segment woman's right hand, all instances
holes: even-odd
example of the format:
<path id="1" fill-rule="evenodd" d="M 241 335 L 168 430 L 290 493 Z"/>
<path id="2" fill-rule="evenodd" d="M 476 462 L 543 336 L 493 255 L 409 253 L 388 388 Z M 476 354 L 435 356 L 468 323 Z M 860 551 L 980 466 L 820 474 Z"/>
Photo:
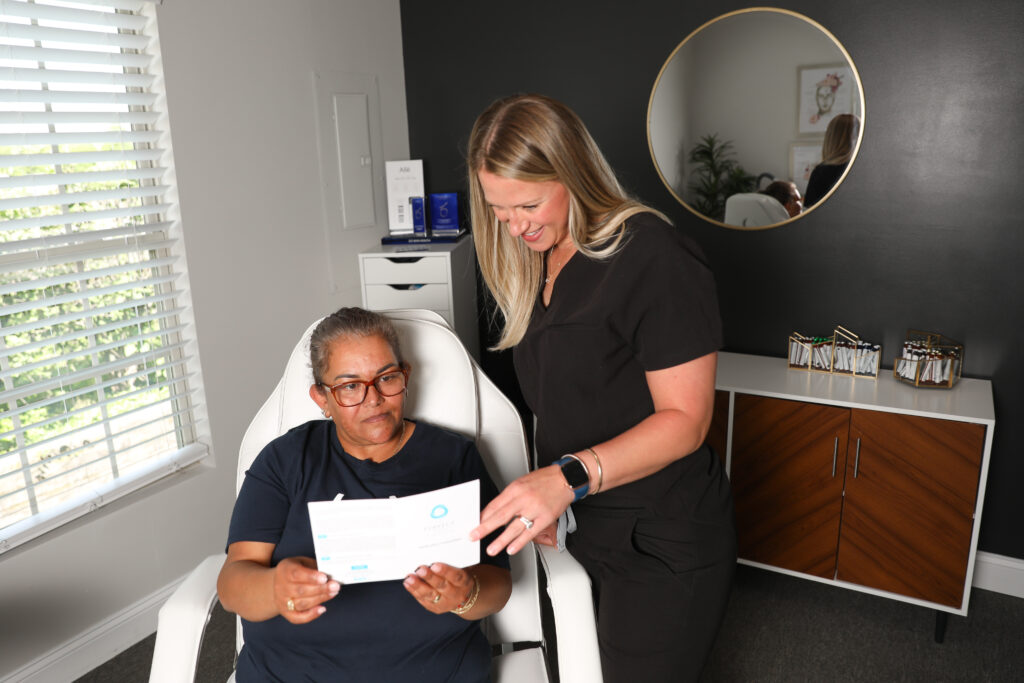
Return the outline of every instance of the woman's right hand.
<path id="1" fill-rule="evenodd" d="M 511 555 L 523 549 L 528 542 L 557 523 L 560 516 L 573 501 L 574 496 L 558 466 L 553 465 L 534 470 L 512 482 L 483 509 L 479 526 L 471 531 L 470 540 L 479 540 L 500 527 L 505 527 L 501 534 L 487 546 L 486 552 L 493 557 L 504 549 Z"/>
<path id="2" fill-rule="evenodd" d="M 218 577 L 217 588 L 219 599 L 224 608 L 249 621 L 260 622 L 279 616 L 294 624 L 307 623 L 319 617 L 326 610 L 322 603 L 338 595 L 340 584 L 317 570 L 315 561 L 308 557 L 293 557 L 284 559 L 274 567 L 270 567 L 275 545 L 270 543 L 242 541 L 229 544 L 226 561 Z"/>
<path id="3" fill-rule="evenodd" d="M 282 617 L 294 624 L 308 623 L 322 615 L 327 609 L 321 604 L 336 597 L 340 590 L 340 583 L 332 580 L 324 573 L 317 570 L 315 560 L 307 557 L 293 557 L 282 560 L 274 569 L 273 582 L 273 600 Z"/>

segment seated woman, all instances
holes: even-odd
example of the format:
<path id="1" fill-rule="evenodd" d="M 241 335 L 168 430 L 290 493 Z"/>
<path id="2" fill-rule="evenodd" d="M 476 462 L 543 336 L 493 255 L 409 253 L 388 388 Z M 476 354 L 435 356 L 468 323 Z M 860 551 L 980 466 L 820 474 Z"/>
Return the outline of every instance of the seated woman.
<path id="1" fill-rule="evenodd" d="M 481 563 L 465 569 L 439 563 L 413 568 L 404 581 L 387 581 L 344 586 L 317 570 L 307 502 L 333 499 L 341 492 L 346 499 L 401 497 L 479 479 L 482 507 L 498 493 L 472 441 L 432 425 L 404 419 L 403 410 L 410 367 L 403 359 L 396 332 L 387 317 L 357 308 L 344 308 L 321 321 L 312 334 L 309 347 L 314 380 L 309 392 L 326 417 L 295 427 L 266 446 L 249 467 L 230 522 L 227 557 L 218 580 L 219 598 L 226 609 L 241 616 L 245 644 L 238 656 L 236 680 L 425 681 L 486 681 L 490 665 L 490 647 L 476 621 L 501 609 L 512 592 L 507 554 L 494 559 L 481 552 Z"/>
<path id="2" fill-rule="evenodd" d="M 790 218 L 798 216 L 803 210 L 803 205 L 799 190 L 794 182 L 790 181 L 777 181 L 771 182 L 761 193 L 773 198 L 781 204 Z"/>

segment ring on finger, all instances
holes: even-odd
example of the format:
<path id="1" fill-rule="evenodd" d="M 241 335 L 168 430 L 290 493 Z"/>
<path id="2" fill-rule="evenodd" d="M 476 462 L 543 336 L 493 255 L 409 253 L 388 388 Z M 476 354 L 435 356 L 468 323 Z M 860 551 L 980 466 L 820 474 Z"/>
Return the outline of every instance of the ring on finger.
<path id="1" fill-rule="evenodd" d="M 295 604 L 293 599 L 289 598 L 287 601 L 286 605 L 288 610 L 291 611 L 295 611 Z"/>
<path id="2" fill-rule="evenodd" d="M 437 604 L 441 599 L 441 595 L 438 591 L 438 593 L 435 593 L 435 595 L 432 600 L 432 604 Z"/>
<path id="3" fill-rule="evenodd" d="M 517 519 L 524 525 L 527 530 L 531 529 L 534 525 L 534 521 L 529 519 L 524 516 L 521 516 Z"/>

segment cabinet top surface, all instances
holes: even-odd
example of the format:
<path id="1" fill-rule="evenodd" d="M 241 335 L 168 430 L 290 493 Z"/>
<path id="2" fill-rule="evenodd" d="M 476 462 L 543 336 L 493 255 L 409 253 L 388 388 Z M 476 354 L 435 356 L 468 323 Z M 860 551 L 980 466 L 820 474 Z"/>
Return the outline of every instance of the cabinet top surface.
<path id="1" fill-rule="evenodd" d="M 467 235 L 456 242 L 445 242 L 377 245 L 360 253 L 360 256 L 394 256 L 409 257 L 424 256 L 434 254 L 447 254 L 464 245 L 472 243 L 472 237 Z"/>
<path id="2" fill-rule="evenodd" d="M 877 379 L 791 369 L 786 359 L 725 352 L 719 352 L 716 388 L 721 390 L 852 407 L 993 424 L 995 416 L 990 380 L 961 378 L 952 389 L 917 388 L 893 379 L 890 370 L 881 369 Z"/>

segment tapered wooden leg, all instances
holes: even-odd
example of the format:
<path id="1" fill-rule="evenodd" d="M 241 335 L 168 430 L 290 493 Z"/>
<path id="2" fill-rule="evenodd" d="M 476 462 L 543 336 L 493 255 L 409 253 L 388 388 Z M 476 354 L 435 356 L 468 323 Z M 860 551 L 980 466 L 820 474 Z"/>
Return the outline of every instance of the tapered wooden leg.
<path id="1" fill-rule="evenodd" d="M 943 643 L 948 619 L 948 613 L 940 610 L 936 610 L 936 617 L 934 637 L 936 643 Z"/>

